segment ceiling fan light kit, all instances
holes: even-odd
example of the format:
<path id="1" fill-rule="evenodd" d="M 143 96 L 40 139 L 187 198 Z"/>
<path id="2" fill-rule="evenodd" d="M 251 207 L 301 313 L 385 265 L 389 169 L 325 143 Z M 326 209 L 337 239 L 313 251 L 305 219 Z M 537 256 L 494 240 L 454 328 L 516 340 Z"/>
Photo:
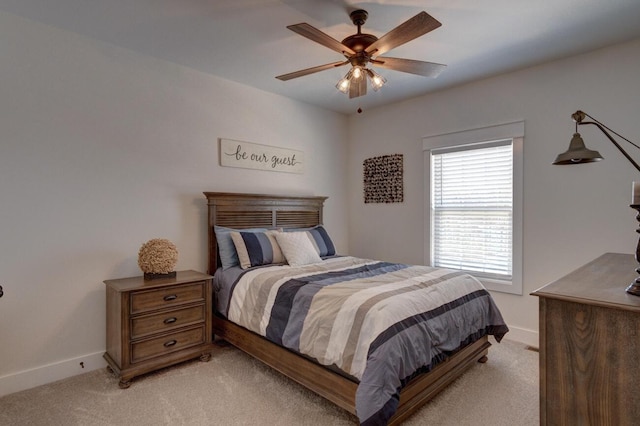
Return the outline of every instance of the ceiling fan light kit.
<path id="1" fill-rule="evenodd" d="M 383 76 L 376 73 L 372 70 L 370 69 L 366 69 L 367 73 L 371 80 L 372 87 L 374 91 L 378 91 L 387 81 Z"/>
<path id="2" fill-rule="evenodd" d="M 349 70 L 345 76 L 337 83 L 336 88 L 343 93 L 354 93 L 350 90 L 352 85 L 360 84 L 360 80 L 370 79 L 371 85 L 374 91 L 378 91 L 387 81 L 385 78 L 369 68 L 363 68 L 359 66 L 355 66 L 350 70 Z M 365 88 L 366 86 L 366 81 L 365 82 Z"/>
<path id="3" fill-rule="evenodd" d="M 423 35 L 441 26 L 441 23 L 424 11 L 419 13 L 379 38 L 371 34 L 365 34 L 361 32 L 361 27 L 366 21 L 368 14 L 365 10 L 359 9 L 350 13 L 351 20 L 357 27 L 357 33 L 347 37 L 341 42 L 312 26 L 306 23 L 291 25 L 287 28 L 311 40 L 342 54 L 346 60 L 313 67 L 275 77 L 285 81 L 344 65 L 351 64 L 351 68 L 343 78 L 336 85 L 337 89 L 353 98 L 365 95 L 367 90 L 367 80 L 370 80 L 372 88 L 377 91 L 387 82 L 385 78 L 366 65 L 369 64 L 388 69 L 429 77 L 436 77 L 444 69 L 445 65 L 425 61 L 378 56 L 388 51 Z"/>
<path id="4" fill-rule="evenodd" d="M 337 84 L 336 83 L 336 87 L 340 92 L 345 93 L 345 94 L 349 92 L 350 82 L 353 73 L 351 69 Z"/>

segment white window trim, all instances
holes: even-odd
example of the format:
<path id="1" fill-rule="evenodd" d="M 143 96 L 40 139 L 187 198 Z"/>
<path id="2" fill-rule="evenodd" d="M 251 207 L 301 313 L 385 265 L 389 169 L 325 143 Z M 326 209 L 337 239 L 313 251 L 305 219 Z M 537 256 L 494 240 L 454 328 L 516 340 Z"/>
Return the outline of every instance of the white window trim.
<path id="1" fill-rule="evenodd" d="M 524 128 L 524 120 L 500 125 L 430 136 L 423 138 L 423 152 L 424 172 L 423 181 L 425 206 L 424 207 L 424 261 L 427 265 L 431 264 L 431 220 L 430 213 L 431 187 L 430 183 L 431 169 L 431 150 L 456 146 L 507 139 L 513 139 L 513 268 L 511 281 L 480 278 L 485 287 L 490 290 L 521 295 L 523 291 L 522 273 L 523 263 L 523 154 Z"/>

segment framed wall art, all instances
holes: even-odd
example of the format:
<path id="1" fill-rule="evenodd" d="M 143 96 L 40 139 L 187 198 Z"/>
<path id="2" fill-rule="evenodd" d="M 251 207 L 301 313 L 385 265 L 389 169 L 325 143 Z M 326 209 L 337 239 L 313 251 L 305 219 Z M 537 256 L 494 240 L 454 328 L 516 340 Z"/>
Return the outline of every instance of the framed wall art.
<path id="1" fill-rule="evenodd" d="M 403 154 L 394 154 L 392 155 L 386 155 L 369 158 L 364 160 L 363 167 L 364 203 L 398 203 L 403 202 Z"/>

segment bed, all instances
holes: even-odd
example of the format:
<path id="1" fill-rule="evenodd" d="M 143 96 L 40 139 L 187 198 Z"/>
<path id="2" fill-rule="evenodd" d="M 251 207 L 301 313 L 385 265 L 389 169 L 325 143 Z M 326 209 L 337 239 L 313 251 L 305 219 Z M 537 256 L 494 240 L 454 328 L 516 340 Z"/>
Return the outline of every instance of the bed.
<path id="1" fill-rule="evenodd" d="M 388 407 L 380 410 L 381 416 L 362 416 L 364 406 L 361 382 L 362 376 L 351 373 L 359 369 L 343 371 L 341 362 L 322 365 L 312 356 L 281 346 L 282 342 L 272 337 L 264 337 L 256 331 L 250 331 L 246 324 L 240 325 L 229 319 L 231 310 L 225 310 L 220 306 L 232 306 L 229 294 L 215 294 L 213 328 L 216 338 L 226 341 L 323 397 L 359 417 L 360 424 L 398 424 L 408 417 L 425 403 L 477 362 L 486 362 L 489 346 L 488 335 L 493 334 L 499 341 L 508 330 L 486 290 L 482 290 L 494 309 L 492 324 L 462 343 L 455 349 L 434 357 L 431 363 L 402 378 L 400 390 L 391 402 L 391 412 Z M 208 272 L 212 275 L 219 271 L 222 276 L 220 251 L 215 230 L 217 226 L 240 230 L 260 228 L 287 230 L 309 229 L 323 224 L 323 207 L 326 197 L 312 196 L 279 196 L 256 194 L 205 192 L 208 206 Z M 339 270 L 366 269 L 369 275 L 372 268 L 394 268 L 403 271 L 410 267 L 342 256 L 328 256 L 319 266 L 338 264 Z M 234 291 L 239 292 L 238 287 L 250 288 L 254 285 L 243 285 L 253 276 L 280 274 L 285 266 L 259 266 L 236 275 Z M 305 279 L 321 274 L 314 265 L 303 265 Z M 296 270 L 297 278 L 302 273 Z M 469 282 L 469 276 L 463 278 Z M 224 298 L 225 304 L 219 303 Z"/>

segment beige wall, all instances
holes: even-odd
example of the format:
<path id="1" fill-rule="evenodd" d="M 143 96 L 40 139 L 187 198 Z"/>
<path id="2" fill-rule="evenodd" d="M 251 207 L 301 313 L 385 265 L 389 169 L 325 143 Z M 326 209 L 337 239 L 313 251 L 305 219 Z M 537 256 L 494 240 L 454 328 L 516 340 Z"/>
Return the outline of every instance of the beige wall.
<path id="1" fill-rule="evenodd" d="M 350 195 L 350 248 L 353 255 L 414 263 L 424 263 L 424 187 L 422 137 L 525 120 L 524 157 L 524 292 L 522 296 L 493 293 L 512 331 L 510 338 L 533 344 L 537 343 L 537 299 L 529 293 L 605 252 L 633 253 L 637 242 L 635 212 L 628 207 L 631 201 L 631 181 L 640 180 L 640 175 L 602 134 L 592 125 L 580 129 L 587 146 L 600 151 L 606 161 L 569 167 L 551 165 L 557 154 L 566 150 L 574 130 L 571 114 L 578 109 L 582 109 L 635 142 L 640 144 L 640 86 L 637 75 L 640 68 L 640 40 L 472 83 L 350 117 L 349 191 Z M 364 204 L 362 200 L 362 161 L 370 156 L 404 153 L 405 169 L 405 202 L 401 204 Z M 640 153 L 632 146 L 629 151 L 640 161 Z M 620 283 L 622 292 L 627 283 Z"/>
<path id="2" fill-rule="evenodd" d="M 178 269 L 206 270 L 206 203 L 202 191 L 235 191 L 329 196 L 324 217 L 340 250 L 347 251 L 346 168 L 347 120 L 344 116 L 101 43 L 0 12 L 0 282 L 6 294 L 0 300 L 0 395 L 100 367 L 105 346 L 105 313 L 104 280 L 140 274 L 137 264 L 137 250 L 147 240 L 158 237 L 172 239 L 179 251 Z M 219 167 L 217 139 L 222 137 L 305 151 L 306 165 L 304 175 Z"/>

